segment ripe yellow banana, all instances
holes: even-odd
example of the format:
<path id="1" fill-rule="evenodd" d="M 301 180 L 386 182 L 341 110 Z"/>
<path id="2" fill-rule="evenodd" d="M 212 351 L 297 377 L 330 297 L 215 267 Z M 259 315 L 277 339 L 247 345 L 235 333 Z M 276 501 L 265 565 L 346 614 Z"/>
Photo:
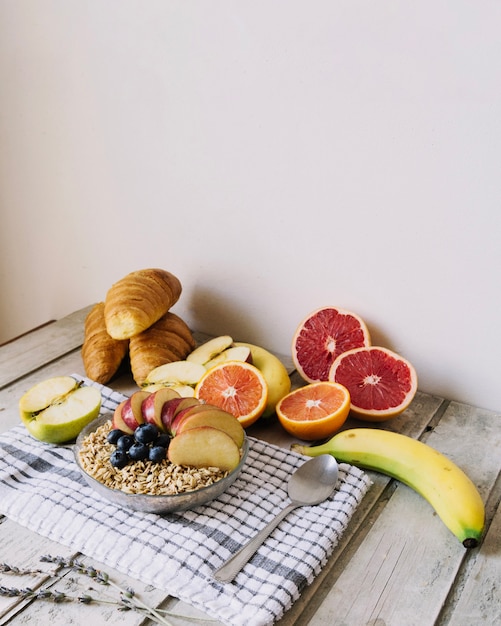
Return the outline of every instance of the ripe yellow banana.
<path id="1" fill-rule="evenodd" d="M 485 511 L 482 499 L 476 487 L 464 472 L 448 458 L 430 446 L 405 435 L 383 430 L 367 428 L 360 428 L 342 431 L 323 444 L 311 447 L 295 444 L 291 447 L 298 452 L 311 457 L 327 453 L 339 460 L 359 467 L 380 472 L 397 479 L 413 489 L 428 501 L 444 523 L 466 548 L 476 547 L 479 543 L 483 532 L 485 520 Z"/>

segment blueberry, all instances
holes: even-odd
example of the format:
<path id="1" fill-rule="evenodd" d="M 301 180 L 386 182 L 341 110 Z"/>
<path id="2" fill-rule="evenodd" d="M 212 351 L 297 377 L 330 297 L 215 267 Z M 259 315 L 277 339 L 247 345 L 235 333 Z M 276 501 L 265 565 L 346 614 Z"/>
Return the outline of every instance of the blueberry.
<path id="1" fill-rule="evenodd" d="M 134 433 L 134 437 L 137 442 L 144 443 L 151 443 L 156 439 L 158 435 L 158 431 L 157 427 L 153 424 L 149 423 L 144 423 L 137 427 Z"/>
<path id="2" fill-rule="evenodd" d="M 156 445 L 151 447 L 149 451 L 149 460 L 154 463 L 158 463 L 166 458 L 166 448 L 161 446 Z"/>
<path id="3" fill-rule="evenodd" d="M 135 443 L 129 448 L 128 453 L 129 458 L 134 461 L 145 460 L 148 458 L 149 448 L 146 444 L 137 442 Z"/>
<path id="4" fill-rule="evenodd" d="M 108 433 L 107 438 L 108 443 L 115 445 L 120 437 L 124 436 L 125 434 L 124 432 L 118 429 L 113 429 Z"/>
<path id="5" fill-rule="evenodd" d="M 116 444 L 118 450 L 127 451 L 133 444 L 134 443 L 134 439 L 132 436 L 128 435 L 123 435 L 123 436 L 119 438 Z"/>
<path id="6" fill-rule="evenodd" d="M 122 450 L 117 449 L 112 452 L 110 456 L 110 461 L 111 465 L 119 469 L 120 469 L 126 466 L 129 460 L 126 452 Z"/>
<path id="7" fill-rule="evenodd" d="M 155 446 L 163 447 L 163 448 L 167 449 L 169 446 L 171 439 L 171 437 L 167 434 L 160 434 L 155 441 Z"/>

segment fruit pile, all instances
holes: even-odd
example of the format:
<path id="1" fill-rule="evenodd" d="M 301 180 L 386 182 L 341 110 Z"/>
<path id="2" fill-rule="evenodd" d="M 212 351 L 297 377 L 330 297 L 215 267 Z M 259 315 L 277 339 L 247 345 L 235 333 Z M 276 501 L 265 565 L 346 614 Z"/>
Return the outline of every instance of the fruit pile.
<path id="1" fill-rule="evenodd" d="M 141 389 L 119 404 L 109 422 L 84 439 L 91 441 L 83 457 L 98 466 L 104 454 L 118 481 L 112 488 L 120 488 L 120 480 L 136 479 L 137 470 L 121 472 L 127 465 L 148 464 L 148 494 L 157 469 L 167 465 L 181 470 L 202 468 L 210 484 L 240 465 L 245 441 L 245 429 L 262 416 L 276 415 L 286 431 L 306 442 L 330 438 L 326 443 L 308 447 L 296 443 L 292 448 L 305 455 L 333 454 L 338 460 L 385 473 L 404 482 L 427 499 L 450 530 L 469 548 L 479 544 L 485 523 L 484 504 L 474 484 L 453 462 L 420 441 L 381 429 L 351 429 L 330 437 L 342 427 L 350 413 L 362 420 L 376 423 L 398 416 L 411 404 L 417 390 L 417 374 L 409 361 L 386 348 L 372 345 L 366 324 L 358 315 L 336 307 L 324 307 L 309 314 L 298 326 L 292 341 L 292 357 L 297 370 L 306 384 L 292 391 L 288 372 L 278 358 L 259 346 L 236 342 L 228 335 L 218 336 L 197 347 L 185 337 L 190 347 L 179 341 L 182 325 L 177 326 L 180 334 L 154 326 L 171 314 L 167 310 L 180 295 L 180 284 L 172 275 L 157 270 L 134 273 L 124 293 L 139 280 L 140 292 L 160 286 L 168 296 L 136 313 L 116 302 L 113 315 L 107 322 L 104 305 L 96 308 L 87 323 L 84 361 L 94 353 L 115 364 L 134 337 L 145 338 L 136 345 L 147 346 L 149 338 L 143 335 L 153 327 L 152 344 L 163 344 L 157 333 L 177 347 L 154 368 L 149 358 L 135 379 Z M 84 387 L 70 376 L 59 376 L 35 385 L 19 401 L 21 419 L 32 436 L 49 443 L 63 443 L 76 438 L 80 431 L 100 413 L 101 395 L 95 387 Z M 165 490 L 165 476 L 159 471 L 155 486 Z M 190 477 L 189 490 L 201 487 L 193 485 Z M 117 293 L 124 295 L 122 282 Z"/>
<path id="2" fill-rule="evenodd" d="M 275 355 L 261 347 L 249 343 L 235 342 L 230 335 L 222 335 L 213 338 L 195 348 L 184 360 L 167 363 L 152 370 L 147 376 L 141 388 L 151 392 L 164 387 L 176 390 L 183 397 L 195 397 L 229 411 L 238 418 L 245 429 L 261 417 L 268 417 L 274 414 L 277 402 L 291 390 L 291 382 L 287 370 L 281 361 Z"/>
<path id="3" fill-rule="evenodd" d="M 307 383 L 322 381 L 331 381 L 343 385 L 350 393 L 350 409 L 352 414 L 360 419 L 368 421 L 384 421 L 397 416 L 409 406 L 417 390 L 417 377 L 414 367 L 406 359 L 384 347 L 372 346 L 368 329 L 364 321 L 357 315 L 348 311 L 331 306 L 318 309 L 309 314 L 298 326 L 292 340 L 292 357 L 298 372 Z"/>
<path id="4" fill-rule="evenodd" d="M 239 464 L 245 436 L 244 429 L 237 418 L 230 413 L 216 406 L 202 402 L 195 398 L 186 398 L 181 396 L 174 390 L 167 387 L 163 387 L 154 392 L 138 391 L 119 404 L 113 413 L 111 436 L 117 447 L 111 460 L 112 464 L 121 463 L 125 466 L 130 460 L 145 460 L 147 455 L 153 461 L 150 455 L 162 455 L 161 450 L 156 450 L 160 441 L 168 460 L 175 465 L 195 467 L 215 467 L 229 472 Z"/>
<path id="5" fill-rule="evenodd" d="M 165 413 L 179 404 L 178 413 L 194 405 L 216 408 L 232 415 L 245 429 L 261 417 L 275 414 L 286 431 L 305 440 L 317 440 L 331 435 L 341 428 L 349 413 L 363 420 L 382 421 L 395 417 L 408 407 L 417 390 L 417 377 L 412 364 L 386 348 L 371 345 L 369 330 L 360 316 L 334 306 L 323 307 L 312 312 L 298 325 L 292 340 L 292 359 L 306 386 L 291 392 L 291 380 L 282 362 L 270 352 L 256 345 L 234 341 L 230 335 L 218 336 L 198 346 L 186 324 L 169 310 L 180 298 L 182 284 L 173 274 L 161 269 L 144 269 L 128 274 L 109 289 L 104 302 L 95 305 L 86 320 L 82 355 L 87 376 L 104 384 L 114 375 L 126 354 L 130 355 L 132 374 L 140 390 L 115 412 L 114 421 L 119 422 L 117 429 L 129 436 L 134 415 L 144 415 L 143 421 L 148 422 L 148 413 L 159 414 L 159 404 Z M 99 413 L 100 398 L 95 388 L 83 388 L 69 377 L 58 377 L 25 394 L 20 402 L 21 418 L 33 435 L 41 440 L 57 443 L 74 439 L 83 426 Z M 158 431 L 177 439 L 174 422 L 153 421 Z M 174 457 L 187 437 L 168 447 Z M 137 445 L 127 456 L 145 454 Z M 115 463 L 125 463 L 117 451 Z M 167 399 L 170 392 L 177 397 Z"/>

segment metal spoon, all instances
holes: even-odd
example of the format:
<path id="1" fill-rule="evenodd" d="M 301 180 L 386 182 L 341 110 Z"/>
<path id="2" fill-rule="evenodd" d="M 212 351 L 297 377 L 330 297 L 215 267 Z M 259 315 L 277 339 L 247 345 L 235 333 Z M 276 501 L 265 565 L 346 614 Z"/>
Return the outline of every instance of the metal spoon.
<path id="1" fill-rule="evenodd" d="M 338 480 L 338 464 L 333 456 L 325 454 L 313 458 L 304 463 L 295 471 L 289 480 L 288 487 L 288 495 L 291 502 L 266 526 L 246 544 L 241 548 L 213 573 L 214 578 L 221 582 L 230 582 L 253 555 L 276 526 L 294 509 L 298 507 L 319 504 L 331 495 Z"/>

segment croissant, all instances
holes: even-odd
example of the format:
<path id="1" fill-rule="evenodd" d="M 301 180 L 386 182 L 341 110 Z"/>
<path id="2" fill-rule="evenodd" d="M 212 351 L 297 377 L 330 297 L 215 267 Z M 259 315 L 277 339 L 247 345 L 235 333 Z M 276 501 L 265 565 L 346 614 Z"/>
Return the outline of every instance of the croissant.
<path id="1" fill-rule="evenodd" d="M 169 272 L 161 269 L 145 269 L 132 272 L 111 286 L 106 295 L 104 312 L 107 331 L 113 339 L 126 339 L 137 335 L 148 328 L 157 321 L 176 303 L 180 296 L 182 288 L 179 279 Z"/>
<path id="2" fill-rule="evenodd" d="M 185 359 L 188 354 L 195 348 L 196 342 L 187 324 L 178 316 L 172 312 L 168 312 L 148 329 L 130 339 L 129 352 L 132 375 L 136 383 L 141 386 L 151 371 L 155 368 L 166 363 Z"/>
<path id="3" fill-rule="evenodd" d="M 128 351 L 128 340 L 117 340 L 110 337 L 106 329 L 104 314 L 104 301 L 94 305 L 86 317 L 84 324 L 84 341 L 82 346 L 81 353 L 86 374 L 90 379 L 105 385 L 115 375 Z"/>

